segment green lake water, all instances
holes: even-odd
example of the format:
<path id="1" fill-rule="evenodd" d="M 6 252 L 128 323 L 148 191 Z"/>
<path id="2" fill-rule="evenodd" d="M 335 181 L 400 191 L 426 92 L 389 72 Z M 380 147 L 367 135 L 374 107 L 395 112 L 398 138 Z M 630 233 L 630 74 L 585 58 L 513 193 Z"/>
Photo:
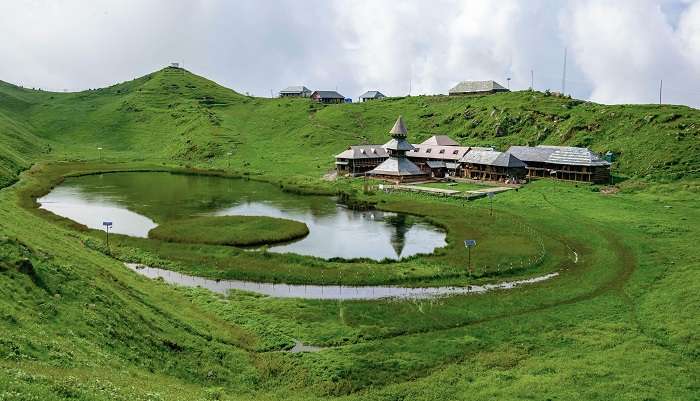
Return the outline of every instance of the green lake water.
<path id="1" fill-rule="evenodd" d="M 379 211 L 352 211 L 337 203 L 335 197 L 295 195 L 282 191 L 278 186 L 249 180 L 155 172 L 126 172 L 68 178 L 48 194 L 38 200 L 42 208 L 95 229 L 102 229 L 102 221 L 113 221 L 111 232 L 138 237 L 147 237 L 148 231 L 162 222 L 200 215 L 253 215 L 285 218 L 305 222 L 309 228 L 309 235 L 295 242 L 269 247 L 270 252 L 288 252 L 325 258 L 340 257 L 345 258 L 398 259 L 420 253 L 430 253 L 446 244 L 443 231 L 416 217 Z"/>

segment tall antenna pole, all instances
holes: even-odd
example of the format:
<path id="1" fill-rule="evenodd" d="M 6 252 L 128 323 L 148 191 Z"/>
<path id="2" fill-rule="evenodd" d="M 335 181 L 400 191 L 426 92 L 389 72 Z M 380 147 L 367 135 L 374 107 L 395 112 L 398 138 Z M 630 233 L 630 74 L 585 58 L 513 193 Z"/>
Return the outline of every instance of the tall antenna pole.
<path id="1" fill-rule="evenodd" d="M 531 69 L 531 82 L 530 89 L 533 90 L 534 90 L 534 70 Z"/>
<path id="2" fill-rule="evenodd" d="M 663 84 L 663 80 L 660 80 L 659 95 L 659 103 L 661 106 L 662 102 L 662 94 Z"/>
<path id="3" fill-rule="evenodd" d="M 566 74 L 567 54 L 567 49 L 565 46 L 564 53 L 563 65 L 562 82 L 562 95 L 566 94 L 565 93 Z"/>
<path id="4" fill-rule="evenodd" d="M 409 98 L 411 95 L 412 85 L 412 81 L 413 80 L 409 79 L 409 89 L 408 94 Z"/>

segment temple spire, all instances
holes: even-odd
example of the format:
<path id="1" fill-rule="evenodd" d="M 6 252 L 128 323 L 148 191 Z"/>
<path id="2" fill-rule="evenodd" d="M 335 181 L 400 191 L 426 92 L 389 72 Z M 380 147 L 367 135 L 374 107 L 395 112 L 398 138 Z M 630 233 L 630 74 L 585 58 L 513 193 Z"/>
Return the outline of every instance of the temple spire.
<path id="1" fill-rule="evenodd" d="M 395 138 L 405 138 L 407 135 L 407 130 L 402 117 L 401 114 L 397 119 L 393 127 L 390 132 L 391 136 Z"/>

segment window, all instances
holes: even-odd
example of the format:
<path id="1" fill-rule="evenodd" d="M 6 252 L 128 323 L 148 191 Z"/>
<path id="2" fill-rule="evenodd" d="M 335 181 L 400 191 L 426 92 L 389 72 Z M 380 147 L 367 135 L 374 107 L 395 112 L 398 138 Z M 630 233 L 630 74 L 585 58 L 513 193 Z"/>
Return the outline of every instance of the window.
<path id="1" fill-rule="evenodd" d="M 431 153 L 431 148 L 428 148 L 426 151 L 426 153 Z"/>
<path id="2" fill-rule="evenodd" d="M 442 149 L 438 152 L 441 154 L 445 153 L 445 151 L 446 150 Z"/>
<path id="3" fill-rule="evenodd" d="M 420 148 L 414 148 L 413 151 L 415 152 L 419 152 L 420 150 Z"/>
<path id="4" fill-rule="evenodd" d="M 453 153 L 453 155 L 457 155 L 458 154 L 458 150 L 454 150 Z"/>

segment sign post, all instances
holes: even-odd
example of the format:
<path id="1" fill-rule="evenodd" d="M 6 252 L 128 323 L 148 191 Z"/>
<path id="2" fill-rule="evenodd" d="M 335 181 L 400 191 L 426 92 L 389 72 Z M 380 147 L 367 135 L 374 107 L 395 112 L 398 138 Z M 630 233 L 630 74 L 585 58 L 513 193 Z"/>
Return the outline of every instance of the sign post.
<path id="1" fill-rule="evenodd" d="M 464 243 L 468 251 L 468 270 L 470 274 L 472 273 L 471 264 L 471 248 L 475 247 L 476 245 L 476 240 L 465 240 Z"/>
<path id="2" fill-rule="evenodd" d="M 112 254 L 111 253 L 109 245 L 109 230 L 112 226 L 114 224 L 110 221 L 103 221 L 102 225 L 105 227 L 106 233 L 106 244 L 108 249 L 108 253 Z"/>
<path id="3" fill-rule="evenodd" d="M 493 203 L 494 193 L 492 192 L 488 192 L 487 195 L 489 199 L 490 203 L 490 216 L 493 216 Z"/>

